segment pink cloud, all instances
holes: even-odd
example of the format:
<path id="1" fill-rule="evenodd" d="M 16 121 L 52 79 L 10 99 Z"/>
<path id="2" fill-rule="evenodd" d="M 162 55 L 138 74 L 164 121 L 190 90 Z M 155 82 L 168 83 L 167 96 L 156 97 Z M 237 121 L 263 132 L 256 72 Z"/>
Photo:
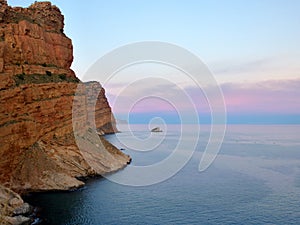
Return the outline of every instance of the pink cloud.
<path id="1" fill-rule="evenodd" d="M 230 83 L 222 85 L 223 90 L 227 108 L 227 112 L 258 113 L 264 113 L 295 114 L 300 113 L 300 79 L 296 79 L 294 80 L 275 80 L 260 82 L 259 83 L 245 84 Z"/>
<path id="2" fill-rule="evenodd" d="M 221 88 L 224 94 L 224 98 L 228 113 L 263 113 L 286 114 L 300 114 L 300 79 L 294 79 L 292 80 L 272 80 L 254 83 L 230 83 L 222 84 Z M 201 113 L 205 113 L 210 112 L 209 105 L 201 89 L 194 87 L 187 87 L 181 89 L 173 85 L 147 84 L 149 85 L 139 89 L 138 93 L 133 91 L 129 92 L 125 95 L 121 95 L 117 96 L 109 92 L 110 91 L 109 87 L 106 87 L 109 100 L 111 104 L 117 99 L 118 104 L 112 105 L 114 112 L 119 113 L 128 113 L 128 105 L 132 104 L 130 108 L 132 113 L 137 113 L 154 112 L 158 111 L 163 112 L 171 112 L 178 111 L 178 109 L 185 111 L 193 110 L 193 106 Z M 146 97 L 148 96 L 165 95 L 165 100 L 154 97 L 146 98 L 135 104 L 132 103 L 132 97 L 137 94 Z M 187 94 L 191 97 L 192 101 L 186 101 L 182 94 Z M 115 85 L 113 89 L 117 88 Z M 171 101 L 174 105 L 172 107 Z"/>

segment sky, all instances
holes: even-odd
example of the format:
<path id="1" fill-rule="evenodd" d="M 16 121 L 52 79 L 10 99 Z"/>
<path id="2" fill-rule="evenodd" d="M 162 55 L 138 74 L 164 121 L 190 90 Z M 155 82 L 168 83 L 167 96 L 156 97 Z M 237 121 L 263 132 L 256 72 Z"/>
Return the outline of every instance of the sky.
<path id="1" fill-rule="evenodd" d="M 153 0 L 149 1 L 131 0 L 122 1 L 118 0 L 105 1 L 101 0 L 80 1 L 76 0 L 55 0 L 51 2 L 60 8 L 65 17 L 65 34 L 72 39 L 74 48 L 74 60 L 72 68 L 80 79 L 85 80 L 85 74 L 94 63 L 105 54 L 123 45 L 143 41 L 160 41 L 175 44 L 197 55 L 213 74 L 224 95 L 229 123 L 300 123 L 300 0 L 254 0 L 250 1 L 236 0 L 187 0 Z M 178 112 L 187 113 L 195 108 L 204 121 L 209 121 L 210 108 L 204 92 L 192 81 L 187 79 L 186 75 L 174 68 L 169 68 L 165 65 L 148 64 L 134 65 L 116 73 L 111 81 L 99 80 L 104 86 L 111 105 L 117 118 L 128 120 L 129 113 L 131 123 L 144 123 L 156 116 L 160 116 L 170 123 L 175 123 L 179 121 Z M 28 6 L 34 1 L 22 0 L 7 0 L 11 6 Z M 189 94 L 191 104 L 179 97 L 178 92 Z M 144 82 L 146 78 L 152 77 L 166 78 L 153 82 Z M 137 96 L 141 96 L 141 100 L 137 103 L 130 100 Z M 173 96 L 177 97 L 176 102 L 169 103 Z M 135 80 L 141 80 L 140 85 L 135 85 Z"/>

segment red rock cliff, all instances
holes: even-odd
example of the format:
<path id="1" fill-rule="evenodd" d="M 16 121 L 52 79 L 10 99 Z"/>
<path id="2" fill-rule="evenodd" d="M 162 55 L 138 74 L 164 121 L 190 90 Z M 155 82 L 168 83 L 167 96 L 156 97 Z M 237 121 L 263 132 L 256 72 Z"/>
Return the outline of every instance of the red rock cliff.
<path id="1" fill-rule="evenodd" d="M 97 131 L 101 133 L 111 133 L 115 131 L 114 119 L 103 89 L 98 82 L 81 83 L 70 68 L 73 58 L 73 52 L 71 40 L 63 33 L 64 19 L 59 9 L 48 2 L 36 2 L 28 8 L 13 7 L 7 6 L 6 1 L 1 1 L 0 18 L 0 145 L 0 183 L 17 191 L 30 190 L 64 190 L 80 186 L 83 182 L 75 178 L 115 171 L 123 167 L 129 162 L 130 158 L 119 151 L 113 146 L 98 136 L 94 129 L 89 128 L 93 122 L 95 115 L 95 123 Z M 73 134 L 73 125 L 82 132 Z M 75 93 L 77 93 L 77 98 L 73 102 Z M 78 145 L 84 148 L 79 149 Z"/>

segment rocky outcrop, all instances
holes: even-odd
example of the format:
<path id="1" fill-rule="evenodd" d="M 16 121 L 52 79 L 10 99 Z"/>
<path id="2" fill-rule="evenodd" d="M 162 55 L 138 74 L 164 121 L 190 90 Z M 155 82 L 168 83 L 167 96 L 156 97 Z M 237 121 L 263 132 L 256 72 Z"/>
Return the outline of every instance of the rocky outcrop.
<path id="1" fill-rule="evenodd" d="M 0 12 L 0 132 L 0 183 L 18 192 L 29 191 L 66 190 L 79 187 L 84 184 L 79 178 L 94 175 L 101 175 L 123 168 L 130 161 L 130 157 L 121 152 L 97 134 L 115 133 L 115 121 L 105 95 L 105 91 L 98 82 L 81 83 L 70 68 L 73 59 L 72 42 L 63 32 L 64 22 L 60 10 L 49 2 L 36 2 L 28 8 L 10 7 L 2 0 Z M 72 132 L 74 127 L 77 132 Z"/>
<path id="2" fill-rule="evenodd" d="M 156 127 L 152 129 L 151 128 L 151 132 L 157 133 L 158 132 L 163 132 L 160 127 Z"/>
<path id="3" fill-rule="evenodd" d="M 7 224 L 29 224 L 33 221 L 28 217 L 32 212 L 32 207 L 28 204 L 23 202 L 22 198 L 16 193 L 7 188 L 4 187 L 0 185 L 0 224 L 4 225 Z"/>
<path id="4" fill-rule="evenodd" d="M 93 120 L 96 120 L 94 121 L 97 131 L 102 134 L 107 134 L 114 133 L 117 131 L 115 119 L 111 111 L 110 107 L 106 107 L 110 105 L 109 104 L 105 95 L 105 91 L 98 82 L 87 82 L 89 83 L 85 83 L 85 87 L 87 99 L 88 124 L 89 126 L 93 126 Z"/>
<path id="5" fill-rule="evenodd" d="M 18 7 L 12 8 L 2 3 L 0 11 L 0 19 L 1 23 L 0 32 L 0 69 L 1 77 L 0 90 L 14 86 L 14 76 L 34 74 L 37 75 L 54 74 L 63 75 L 67 77 L 75 77 L 74 73 L 70 68 L 73 58 L 72 44 L 70 39 L 63 34 L 63 17 L 56 6 L 52 6 L 50 2 L 38 2 L 27 8 L 22 8 Z"/>

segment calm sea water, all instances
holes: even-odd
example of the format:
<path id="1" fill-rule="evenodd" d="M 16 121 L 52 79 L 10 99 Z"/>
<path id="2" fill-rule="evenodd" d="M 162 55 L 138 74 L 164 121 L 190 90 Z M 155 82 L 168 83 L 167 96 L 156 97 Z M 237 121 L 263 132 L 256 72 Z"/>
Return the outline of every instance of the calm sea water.
<path id="1" fill-rule="evenodd" d="M 300 126 L 289 126 L 234 125 L 227 127 L 227 132 L 219 154 L 213 164 L 204 172 L 198 172 L 199 161 L 207 143 L 209 132 L 209 127 L 202 127 L 199 140 L 194 155 L 184 168 L 171 178 L 163 182 L 148 187 L 133 187 L 120 185 L 103 178 L 90 180 L 85 187 L 78 191 L 66 193 L 47 193 L 30 195 L 26 198 L 31 204 L 40 207 L 39 216 L 42 220 L 42 224 L 55 224 L 68 225 L 79 224 L 84 225 L 107 224 L 300 224 Z M 152 134 L 153 141 L 162 140 L 152 151 L 140 152 L 129 147 L 139 145 L 140 140 L 148 140 L 149 136 L 148 127 L 136 126 L 133 132 L 125 131 L 115 135 L 108 135 L 107 139 L 120 148 L 126 148 L 125 152 L 133 157 L 132 165 L 150 165 L 163 159 L 169 155 L 176 146 L 180 137 L 179 129 L 175 126 L 168 127 L 168 131 L 162 133 Z"/>

